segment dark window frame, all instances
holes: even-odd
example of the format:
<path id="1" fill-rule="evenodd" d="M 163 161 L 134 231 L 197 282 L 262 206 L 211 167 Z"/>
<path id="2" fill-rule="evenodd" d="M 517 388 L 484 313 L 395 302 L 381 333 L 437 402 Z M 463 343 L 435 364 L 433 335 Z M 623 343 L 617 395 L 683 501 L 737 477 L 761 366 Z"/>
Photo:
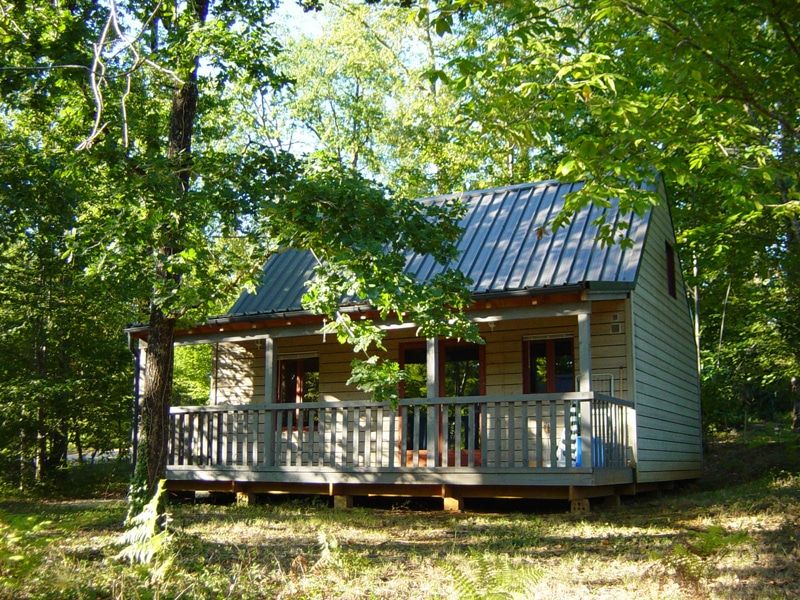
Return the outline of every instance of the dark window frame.
<path id="1" fill-rule="evenodd" d="M 437 370 L 438 370 L 439 384 L 438 397 L 445 397 L 446 389 L 445 377 L 446 373 L 447 348 L 469 347 L 474 346 L 478 351 L 478 387 L 480 396 L 486 395 L 486 359 L 485 344 L 476 344 L 455 340 L 438 340 L 439 348 Z M 415 340 L 398 344 L 398 363 L 401 369 L 406 367 L 406 351 L 411 350 L 427 352 L 427 342 Z M 474 428 L 476 439 L 480 441 L 480 429 L 481 425 L 480 406 L 475 415 Z M 439 422 L 438 442 L 441 449 L 444 434 L 442 415 L 440 411 Z M 475 443 L 475 464 L 480 466 L 480 449 L 479 442 Z M 405 398 L 405 382 L 400 381 L 398 392 L 401 399 Z M 427 440 L 420 439 L 420 452 L 427 452 Z M 410 435 L 407 440 L 406 453 L 411 451 L 412 439 Z M 447 457 L 448 464 L 455 461 L 454 455 Z M 405 426 L 410 430 L 414 429 L 407 423 L 400 423 L 401 427 Z M 436 410 L 442 411 L 443 406 L 435 406 Z M 462 464 L 466 464 L 467 459 L 462 457 Z M 468 443 L 465 436 L 461 443 Z M 409 420 L 411 415 L 409 414 L 406 419 Z M 400 408 L 397 415 L 401 414 Z M 407 454 L 404 459 L 408 460 Z M 455 451 L 451 449 L 451 454 Z M 462 449 L 462 453 L 467 451 Z"/>
<path id="2" fill-rule="evenodd" d="M 398 346 L 398 364 L 400 369 L 404 369 L 406 365 L 406 350 L 421 350 L 424 352 L 428 351 L 426 342 L 414 341 L 409 341 L 407 342 L 400 342 Z M 406 399 L 405 390 L 405 382 L 403 379 L 398 386 L 398 394 L 400 399 Z M 408 363 L 411 364 L 419 364 L 417 363 Z"/>
<path id="3" fill-rule="evenodd" d="M 522 344 L 523 394 L 542 393 L 568 393 L 566 392 L 557 392 L 556 387 L 557 381 L 555 369 L 555 343 L 566 340 L 570 342 L 569 346 L 571 350 L 573 368 L 570 381 L 573 392 L 577 387 L 575 381 L 576 365 L 575 336 L 569 335 L 552 337 L 531 339 L 523 339 Z M 533 392 L 532 387 L 530 358 L 531 354 L 531 344 L 545 344 L 546 351 L 547 371 L 547 390 L 543 392 Z"/>
<path id="4" fill-rule="evenodd" d="M 439 397 L 445 397 L 446 389 L 445 378 L 446 352 L 446 348 L 476 346 L 478 350 L 479 372 L 479 395 L 486 395 L 486 345 L 454 340 L 439 340 L 439 352 L 437 368 L 438 369 L 439 387 L 438 393 Z M 402 370 L 406 364 L 406 350 L 422 350 L 427 352 L 427 343 L 418 341 L 410 341 L 408 342 L 401 342 L 398 346 L 398 364 Z M 405 381 L 400 381 L 398 392 L 401 399 L 405 399 Z"/>
<path id="5" fill-rule="evenodd" d="M 307 368 L 307 361 L 311 360 L 316 361 L 316 372 L 319 377 L 320 369 L 319 355 L 291 356 L 278 357 L 276 361 L 276 387 L 275 400 L 277 404 L 302 404 L 305 378 L 306 373 L 311 370 Z M 283 397 L 284 377 L 284 370 L 282 364 L 294 363 L 296 378 L 294 399 L 290 400 Z M 293 418 L 292 431 L 298 431 L 298 420 L 300 413 L 299 409 L 294 411 L 282 410 L 279 414 L 280 425 L 284 430 L 288 430 L 288 413 L 293 412 Z M 317 430 L 319 424 L 315 417 L 312 424 L 312 430 Z M 303 423 L 302 431 L 308 431 L 309 427 L 308 423 Z"/>

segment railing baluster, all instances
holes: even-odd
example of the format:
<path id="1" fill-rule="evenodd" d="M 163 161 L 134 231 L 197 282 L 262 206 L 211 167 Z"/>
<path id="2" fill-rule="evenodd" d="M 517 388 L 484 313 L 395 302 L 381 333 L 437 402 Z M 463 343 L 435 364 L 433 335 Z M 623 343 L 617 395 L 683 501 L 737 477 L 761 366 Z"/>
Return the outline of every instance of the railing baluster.
<path id="1" fill-rule="evenodd" d="M 204 413 L 199 411 L 196 415 L 196 438 L 195 442 L 196 452 L 196 464 L 199 466 L 205 466 L 204 455 L 205 440 L 204 433 Z"/>
<path id="2" fill-rule="evenodd" d="M 364 466 L 369 467 L 374 466 L 375 456 L 373 447 L 374 437 L 374 407 L 367 407 L 364 411 L 365 432 L 364 437 L 365 441 Z"/>
<path id="3" fill-rule="evenodd" d="M 470 403 L 468 407 L 468 431 L 465 432 L 467 436 L 467 448 L 468 452 L 467 461 L 467 466 L 471 467 L 475 466 L 474 454 L 475 450 L 475 437 L 478 429 L 476 426 L 475 404 Z"/>
<path id="4" fill-rule="evenodd" d="M 494 402 L 493 405 L 494 437 L 494 467 L 502 467 L 501 439 L 502 433 L 502 419 L 501 412 L 502 402 Z"/>
<path id="5" fill-rule="evenodd" d="M 216 430 L 215 451 L 216 459 L 215 464 L 221 466 L 225 464 L 224 443 L 225 445 L 225 425 L 226 413 L 219 412 L 217 416 L 216 423 Z"/>
<path id="6" fill-rule="evenodd" d="M 274 411 L 270 409 L 266 409 L 263 414 L 264 420 L 263 443 L 264 448 L 263 455 L 263 464 L 266 466 L 274 466 L 274 447 L 275 415 Z"/>
<path id="7" fill-rule="evenodd" d="M 295 410 L 287 410 L 285 413 L 287 423 L 286 426 L 286 437 L 285 460 L 284 464 L 287 466 L 291 466 L 294 462 L 295 451 L 294 442 L 295 414 Z"/>
<path id="8" fill-rule="evenodd" d="M 241 444 L 239 458 L 239 465 L 247 465 L 249 453 L 249 430 L 248 415 L 249 411 L 246 409 L 241 410 L 239 419 L 240 423 L 240 430 L 239 437 Z"/>
<path id="9" fill-rule="evenodd" d="M 238 457 L 237 454 L 238 418 L 238 413 L 234 410 L 228 413 L 228 441 L 229 449 L 228 464 L 236 466 Z"/>
<path id="10" fill-rule="evenodd" d="M 359 407 L 353 407 L 352 410 L 351 420 L 352 426 L 352 449 L 350 459 L 350 463 L 352 467 L 357 467 L 361 465 L 362 457 L 360 439 L 361 441 L 361 415 Z"/>
<path id="11" fill-rule="evenodd" d="M 179 425 L 180 437 L 180 442 L 178 454 L 179 455 L 178 460 L 180 465 L 184 465 L 188 463 L 186 463 L 186 414 L 184 413 L 180 415 Z"/>
<path id="12" fill-rule="evenodd" d="M 557 419 L 557 405 L 555 400 L 548 401 L 550 424 L 550 463 L 548 466 L 551 468 L 558 468 L 557 452 L 558 448 L 557 427 L 558 426 Z"/>
<path id="13" fill-rule="evenodd" d="M 444 416 L 442 447 L 442 466 L 450 466 L 449 457 L 450 448 L 449 444 L 450 418 L 450 407 L 445 405 L 440 408 Z M 454 456 L 453 466 L 458 466 L 459 459 L 455 457 L 460 454 L 458 440 L 460 436 L 458 432 L 459 428 L 455 414 L 454 415 L 454 440 L 452 448 Z M 459 412 L 460 407 L 454 406 L 454 412 Z"/>
<path id="14" fill-rule="evenodd" d="M 536 432 L 535 449 L 535 464 L 536 468 L 543 468 L 544 462 L 543 424 L 543 409 L 542 402 L 536 402 L 535 405 Z"/>
<path id="15" fill-rule="evenodd" d="M 341 426 L 339 436 L 340 440 L 340 459 L 337 466 L 341 468 L 345 468 L 349 466 L 348 459 L 350 453 L 347 446 L 351 443 L 349 437 L 351 412 L 347 406 L 342 409 L 341 422 Z"/>
<path id="16" fill-rule="evenodd" d="M 325 431 L 326 433 L 325 421 L 328 411 L 326 408 L 320 408 L 317 412 L 317 430 L 315 434 L 318 440 L 318 454 L 316 463 L 318 467 L 323 467 L 325 463 L 326 450 L 325 439 Z"/>
<path id="17" fill-rule="evenodd" d="M 398 422 L 400 427 L 400 438 L 399 461 L 399 467 L 407 467 L 407 451 L 409 446 L 408 415 L 408 407 L 404 406 L 400 408 L 400 417 Z"/>
<path id="18" fill-rule="evenodd" d="M 176 437 L 175 425 L 178 415 L 174 414 L 169 414 L 169 431 L 168 460 L 168 465 L 175 465 L 175 450 L 176 442 L 175 435 Z"/>
<path id="19" fill-rule="evenodd" d="M 523 400 L 520 407 L 521 413 L 521 466 L 525 468 L 530 468 L 529 453 L 529 438 L 528 415 L 528 400 Z"/>
<path id="20" fill-rule="evenodd" d="M 244 417 L 244 412 L 238 409 L 235 413 L 235 433 L 236 431 L 235 440 L 236 447 L 235 454 L 235 464 L 240 465 L 244 464 L 246 450 L 243 437 L 243 434 L 245 430 Z"/>
<path id="21" fill-rule="evenodd" d="M 385 451 L 383 440 L 383 433 L 385 425 L 385 414 L 383 406 L 376 408 L 376 451 L 377 457 L 376 466 L 381 467 L 385 466 L 386 461 L 384 457 Z"/>
<path id="22" fill-rule="evenodd" d="M 516 401 L 512 401 L 508 403 L 509 407 L 508 447 L 508 467 L 516 467 L 516 430 L 517 426 L 516 421 Z"/>
<path id="23" fill-rule="evenodd" d="M 439 433 L 440 411 L 438 405 L 428 405 L 427 410 L 427 416 L 426 455 L 426 468 L 437 467 L 437 460 Z"/>
<path id="24" fill-rule="evenodd" d="M 337 458 L 337 454 L 339 438 L 338 434 L 338 426 L 339 418 L 342 412 L 340 408 L 332 409 L 330 420 L 330 452 L 329 465 L 332 467 L 336 467 L 338 463 Z"/>
<path id="25" fill-rule="evenodd" d="M 564 440 L 564 467 L 570 468 L 574 466 L 572 460 L 573 430 L 572 426 L 573 416 L 572 417 L 573 406 L 572 402 L 566 401 L 562 401 L 563 411 L 563 432 L 562 436 Z"/>
<path id="26" fill-rule="evenodd" d="M 488 467 L 488 411 L 489 407 L 488 402 L 481 404 L 480 417 L 480 439 L 481 467 Z"/>
<path id="27" fill-rule="evenodd" d="M 252 434 L 252 438 L 251 442 L 252 446 L 251 460 L 250 464 L 255 465 L 259 464 L 259 448 L 261 437 L 259 434 L 259 412 L 261 411 L 250 409 L 250 415 Z"/>
<path id="28" fill-rule="evenodd" d="M 305 451 L 305 434 L 306 412 L 302 407 L 297 410 L 296 439 L 296 443 L 295 466 L 303 466 L 303 455 Z"/>
<path id="29" fill-rule="evenodd" d="M 415 468 L 419 467 L 419 459 L 420 439 L 421 435 L 420 428 L 420 407 L 417 405 L 413 405 L 413 424 L 414 424 L 412 433 L 413 441 L 412 466 Z"/>

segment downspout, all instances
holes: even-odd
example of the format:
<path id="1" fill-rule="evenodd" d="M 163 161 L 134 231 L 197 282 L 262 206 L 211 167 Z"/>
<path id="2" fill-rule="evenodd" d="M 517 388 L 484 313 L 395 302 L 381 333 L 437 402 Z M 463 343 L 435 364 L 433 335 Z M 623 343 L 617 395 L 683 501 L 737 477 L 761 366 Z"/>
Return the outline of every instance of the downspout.
<path id="1" fill-rule="evenodd" d="M 138 432 L 140 413 L 140 353 L 135 346 L 135 342 L 130 332 L 127 332 L 128 346 L 134 358 L 134 372 L 133 393 L 131 413 L 131 467 L 133 473 L 136 466 L 138 451 Z"/>

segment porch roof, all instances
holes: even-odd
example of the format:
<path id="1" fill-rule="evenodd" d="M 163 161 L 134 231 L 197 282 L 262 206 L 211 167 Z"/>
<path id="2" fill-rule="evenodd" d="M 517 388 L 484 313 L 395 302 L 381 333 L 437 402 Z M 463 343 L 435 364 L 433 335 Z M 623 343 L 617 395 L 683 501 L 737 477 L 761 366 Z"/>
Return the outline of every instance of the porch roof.
<path id="1" fill-rule="evenodd" d="M 580 189 L 582 183 L 569 184 L 551 180 L 469 192 L 426 199 L 430 201 L 442 201 L 459 197 L 468 208 L 460 224 L 464 232 L 457 244 L 459 255 L 455 266 L 472 280 L 471 291 L 475 296 L 513 294 L 523 292 L 540 293 L 580 287 L 631 289 L 635 281 L 650 215 L 620 214 L 617 199 L 611 200 L 608 208 L 590 205 L 577 212 L 568 225 L 554 232 L 548 230 L 540 237 L 536 231 L 548 224 L 564 206 L 565 194 Z M 272 256 L 265 265 L 260 285 L 254 294 L 244 292 L 224 317 L 228 318 L 302 311 L 301 301 L 308 280 L 313 276 L 314 258 L 308 251 L 289 249 Z M 619 245 L 605 246 L 596 240 L 598 228 L 596 221 L 609 223 L 614 226 L 625 224 L 632 243 L 627 249 Z M 407 258 L 405 270 L 421 281 L 427 281 L 444 268 L 427 255 L 413 254 Z"/>

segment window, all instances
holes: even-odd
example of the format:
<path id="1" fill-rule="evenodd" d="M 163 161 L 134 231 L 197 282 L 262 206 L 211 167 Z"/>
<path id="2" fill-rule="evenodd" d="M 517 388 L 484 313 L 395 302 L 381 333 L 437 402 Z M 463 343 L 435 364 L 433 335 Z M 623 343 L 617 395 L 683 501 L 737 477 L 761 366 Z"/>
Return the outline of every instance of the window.
<path id="1" fill-rule="evenodd" d="M 481 345 L 449 342 L 443 342 L 440 354 L 440 394 L 447 397 L 479 396 L 485 394 L 485 346 Z M 444 406 L 442 414 L 443 429 L 440 433 L 440 444 L 446 436 L 448 450 L 447 465 L 456 466 L 456 453 L 460 454 L 460 465 L 468 465 L 468 454 L 470 438 L 474 449 L 474 463 L 480 466 L 480 406 L 475 407 L 472 420 L 467 405 L 458 406 Z M 455 447 L 458 438 L 460 447 Z"/>
<path id="2" fill-rule="evenodd" d="M 400 366 L 405 372 L 405 379 L 400 383 L 400 398 L 425 398 L 427 395 L 427 378 L 426 355 L 426 346 L 416 343 L 401 346 L 400 359 Z"/>
<path id="3" fill-rule="evenodd" d="M 457 397 L 481 395 L 485 393 L 484 346 L 480 345 L 443 341 L 440 344 L 439 358 L 440 396 Z M 427 398 L 427 352 L 425 344 L 415 342 L 402 345 L 400 349 L 400 365 L 407 374 L 399 389 L 401 398 Z M 468 417 L 468 407 L 444 407 L 439 419 L 445 424 L 439 433 L 439 437 L 447 435 L 452 454 L 456 425 L 461 427 L 460 437 L 462 448 L 466 448 L 468 444 L 468 436 L 473 435 L 475 448 L 479 449 L 478 425 L 480 421 L 480 410 L 475 411 L 475 421 L 470 423 Z M 422 406 L 419 410 L 420 425 L 419 440 L 419 449 L 427 449 L 427 430 L 426 425 L 428 407 Z M 409 410 L 406 420 L 407 442 L 407 450 L 413 449 L 414 429 L 413 411 Z M 452 455 L 448 461 L 454 464 Z M 455 413 L 460 413 L 458 419 Z M 442 410 L 440 406 L 435 410 Z"/>
<path id="4" fill-rule="evenodd" d="M 401 398 L 427 398 L 427 373 L 426 358 L 427 354 L 425 343 L 414 343 L 400 345 L 400 366 L 406 373 L 405 379 L 401 382 L 399 391 Z M 427 407 L 422 405 L 419 409 L 419 421 L 421 425 L 419 435 L 419 449 L 427 449 L 427 430 L 425 425 L 427 418 Z M 414 424 L 413 412 L 409 408 L 405 425 L 407 435 L 406 450 L 413 450 Z"/>
<path id="5" fill-rule="evenodd" d="M 666 267 L 667 285 L 667 289 L 670 296 L 677 299 L 676 278 L 676 273 L 675 254 L 674 249 L 669 242 L 665 242 Z"/>
<path id="6" fill-rule="evenodd" d="M 441 385 L 440 395 L 447 397 L 476 396 L 481 395 L 484 384 L 481 355 L 483 346 L 472 344 L 456 344 L 444 342 L 439 359 L 445 361 L 440 365 Z"/>
<path id="7" fill-rule="evenodd" d="M 319 398 L 319 357 L 306 357 L 304 358 L 287 358 L 278 360 L 278 387 L 277 402 L 282 403 L 316 402 Z"/>
<path id="8" fill-rule="evenodd" d="M 319 401 L 319 357 L 302 357 L 300 358 L 282 358 L 278 360 L 278 376 L 277 403 L 291 403 L 314 402 Z M 317 424 L 316 411 L 286 410 L 281 410 L 278 417 L 280 425 L 284 428 L 298 429 L 299 419 L 313 421 L 312 425 L 316 430 Z M 308 423 L 299 426 L 304 428 Z"/>
<path id="9" fill-rule="evenodd" d="M 484 354 L 484 345 L 442 341 L 440 345 L 438 370 L 440 381 L 439 396 L 450 397 L 481 395 L 485 393 Z M 413 342 L 406 344 L 401 344 L 399 365 L 406 373 L 404 381 L 400 385 L 400 398 L 427 398 L 427 352 L 425 343 Z"/>
<path id="10" fill-rule="evenodd" d="M 573 338 L 562 338 L 560 339 L 534 340 L 524 341 L 524 368 L 523 393 L 555 393 L 575 391 L 575 366 Z"/>

